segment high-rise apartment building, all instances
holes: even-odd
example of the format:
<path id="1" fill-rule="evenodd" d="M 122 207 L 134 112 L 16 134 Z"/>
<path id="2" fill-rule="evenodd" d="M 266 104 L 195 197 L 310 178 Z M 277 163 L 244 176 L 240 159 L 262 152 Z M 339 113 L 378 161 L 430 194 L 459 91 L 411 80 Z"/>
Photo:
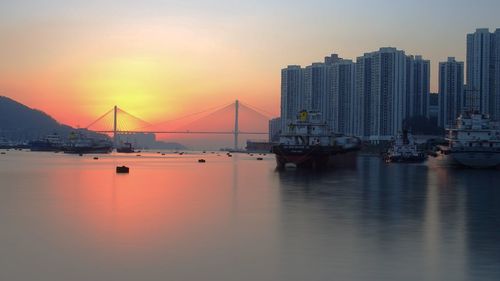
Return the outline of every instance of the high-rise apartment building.
<path id="1" fill-rule="evenodd" d="M 456 61 L 454 57 L 449 57 L 447 61 L 439 63 L 439 101 L 440 107 L 438 119 L 438 125 L 442 127 L 448 127 L 454 125 L 456 119 L 464 110 L 466 104 L 464 97 L 464 63 L 462 62 Z"/>
<path id="2" fill-rule="evenodd" d="M 288 126 L 290 122 L 294 121 L 296 117 L 298 112 L 305 108 L 306 104 L 306 99 L 304 95 L 304 79 L 303 70 L 300 66 L 296 65 L 291 65 L 286 68 L 281 70 L 281 129 L 284 133 L 288 131 Z"/>
<path id="3" fill-rule="evenodd" d="M 422 56 L 407 56 L 406 63 L 406 105 L 405 109 L 406 113 L 405 118 L 409 118 L 417 116 L 421 116 L 429 118 L 428 108 L 429 106 L 430 82 L 430 61 L 422 59 Z"/>
<path id="4" fill-rule="evenodd" d="M 497 29 L 494 33 L 490 33 L 488 28 L 481 28 L 472 33 L 467 35 L 467 62 L 466 67 L 467 93 L 467 99 L 472 102 L 475 110 L 488 114 L 495 120 L 500 120 L 500 90 L 498 85 L 500 85 L 500 67 L 499 58 L 500 54 L 499 45 L 500 29 Z"/>
<path id="5" fill-rule="evenodd" d="M 329 122 L 334 132 L 351 135 L 355 135 L 354 128 L 354 115 L 357 110 L 355 100 L 355 64 L 350 60 L 339 60 L 328 67 L 327 75 L 330 87 L 328 95 L 332 98 L 331 99 L 327 114 L 330 118 Z"/>
<path id="6" fill-rule="evenodd" d="M 407 88 L 406 71 L 406 56 L 404 52 L 395 48 L 381 48 L 378 52 L 366 53 L 363 57 L 358 57 L 356 65 L 356 101 L 360 109 L 357 115 L 361 120 L 356 129 L 358 135 L 362 136 L 364 139 L 374 141 L 389 140 L 401 130 L 403 125 L 403 121 L 406 116 Z"/>

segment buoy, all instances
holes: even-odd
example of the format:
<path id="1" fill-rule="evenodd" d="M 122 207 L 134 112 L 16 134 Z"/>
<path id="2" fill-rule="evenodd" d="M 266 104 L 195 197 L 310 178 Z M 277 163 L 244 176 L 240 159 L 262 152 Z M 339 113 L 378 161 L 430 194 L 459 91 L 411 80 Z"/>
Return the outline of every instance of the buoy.
<path id="1" fill-rule="evenodd" d="M 116 167 L 116 173 L 129 173 L 129 167 L 123 166 L 120 166 Z"/>
<path id="2" fill-rule="evenodd" d="M 142 155 L 138 154 L 135 156 L 139 156 L 138 157 Z"/>
<path id="3" fill-rule="evenodd" d="M 98 160 L 100 158 L 96 157 L 93 157 L 94 160 Z"/>
<path id="4" fill-rule="evenodd" d="M 6 155 L 5 154 L 7 153 L 5 152 L 1 152 L 0 154 Z"/>
<path id="5" fill-rule="evenodd" d="M 198 162 L 200 163 L 204 163 L 207 161 L 204 159 L 199 159 Z"/>
<path id="6" fill-rule="evenodd" d="M 80 152 L 79 156 L 83 156 L 82 152 L 81 154 Z"/>
<path id="7" fill-rule="evenodd" d="M 160 155 L 165 155 L 165 153 L 163 153 Z"/>
<path id="8" fill-rule="evenodd" d="M 250 154 L 250 156 L 253 156 L 253 154 Z"/>
<path id="9" fill-rule="evenodd" d="M 226 155 L 229 157 L 232 157 L 232 155 L 230 154 Z"/>
<path id="10" fill-rule="evenodd" d="M 259 157 L 258 156 L 257 160 L 263 160 L 263 158 Z"/>

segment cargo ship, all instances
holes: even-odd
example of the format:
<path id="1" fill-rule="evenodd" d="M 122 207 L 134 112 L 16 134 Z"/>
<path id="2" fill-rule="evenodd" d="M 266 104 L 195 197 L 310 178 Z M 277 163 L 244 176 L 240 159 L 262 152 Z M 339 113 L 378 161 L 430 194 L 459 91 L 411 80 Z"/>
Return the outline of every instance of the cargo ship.
<path id="1" fill-rule="evenodd" d="M 320 168 L 334 166 L 354 165 L 357 157 L 357 153 L 361 148 L 361 141 L 359 138 L 336 134 L 331 132 L 328 125 L 323 121 L 319 112 L 300 111 L 295 122 L 290 123 L 286 133 L 281 134 L 279 143 L 272 147 L 272 152 L 276 155 L 277 167 L 282 168 L 288 165 L 292 165 L 298 167 Z"/>
<path id="2" fill-rule="evenodd" d="M 440 147 L 443 154 L 448 155 L 451 159 L 453 163 L 472 168 L 491 168 L 500 167 L 500 127 L 498 123 L 491 121 L 488 115 L 476 113 L 466 113 L 457 118 L 456 127 L 447 129 L 447 137 L 448 145 Z"/>

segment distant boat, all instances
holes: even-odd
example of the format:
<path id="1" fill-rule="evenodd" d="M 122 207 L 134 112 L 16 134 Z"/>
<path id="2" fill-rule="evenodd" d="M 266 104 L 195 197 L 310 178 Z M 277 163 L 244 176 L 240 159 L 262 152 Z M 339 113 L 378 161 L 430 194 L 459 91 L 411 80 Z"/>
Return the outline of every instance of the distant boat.
<path id="1" fill-rule="evenodd" d="M 29 142 L 29 144 L 28 145 L 31 151 L 60 151 L 64 150 L 64 142 L 63 142 L 58 134 L 54 133 L 45 137 L 44 139 Z"/>
<path id="2" fill-rule="evenodd" d="M 135 152 L 133 148 L 131 143 L 127 142 L 125 143 L 124 143 L 115 149 L 119 153 L 133 153 Z"/>
<path id="3" fill-rule="evenodd" d="M 5 138 L 0 138 L 0 149 L 9 149 L 13 146 L 11 142 L 6 140 Z"/>
<path id="4" fill-rule="evenodd" d="M 84 136 L 80 133 L 73 133 L 70 137 L 68 144 L 64 147 L 64 153 L 75 154 L 94 154 L 111 153 L 113 148 L 112 142 L 106 139 L 97 139 L 89 137 Z"/>

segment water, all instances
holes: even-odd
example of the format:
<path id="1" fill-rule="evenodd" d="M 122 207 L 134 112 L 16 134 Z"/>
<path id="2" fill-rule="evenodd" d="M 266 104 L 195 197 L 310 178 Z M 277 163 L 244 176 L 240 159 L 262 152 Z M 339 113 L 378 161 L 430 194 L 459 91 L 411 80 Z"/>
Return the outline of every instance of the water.
<path id="1" fill-rule="evenodd" d="M 326 172 L 305 172 L 298 170 L 275 171 L 274 157 L 268 155 L 260 162 L 253 156 L 236 154 L 231 158 L 214 154 L 162 155 L 153 152 L 136 155 L 105 155 L 96 160 L 86 156 L 10 151 L 0 157 L 0 280 L 313 280 L 500 280 L 500 171 L 449 169 L 433 159 L 426 165 L 386 164 L 374 157 L 360 157 L 357 169 Z M 130 175 L 117 175 L 114 170 L 117 165 L 131 166 Z M 207 158 L 207 163 L 196 163 L 199 158 Z"/>

